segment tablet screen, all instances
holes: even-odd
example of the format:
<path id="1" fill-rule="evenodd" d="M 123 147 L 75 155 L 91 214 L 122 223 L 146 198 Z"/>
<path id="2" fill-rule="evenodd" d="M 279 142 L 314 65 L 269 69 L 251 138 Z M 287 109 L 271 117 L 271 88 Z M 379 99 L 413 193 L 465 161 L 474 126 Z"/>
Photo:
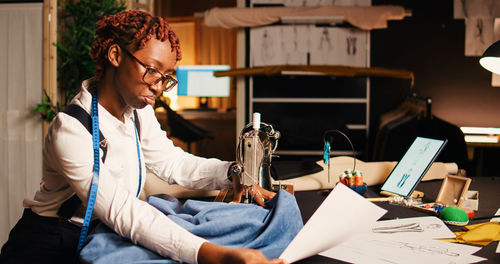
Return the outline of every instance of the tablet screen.
<path id="1" fill-rule="evenodd" d="M 420 137 L 417 137 L 405 154 L 392 171 L 382 186 L 381 190 L 406 197 L 411 195 L 417 184 L 418 184 L 443 148 L 447 141 Z"/>

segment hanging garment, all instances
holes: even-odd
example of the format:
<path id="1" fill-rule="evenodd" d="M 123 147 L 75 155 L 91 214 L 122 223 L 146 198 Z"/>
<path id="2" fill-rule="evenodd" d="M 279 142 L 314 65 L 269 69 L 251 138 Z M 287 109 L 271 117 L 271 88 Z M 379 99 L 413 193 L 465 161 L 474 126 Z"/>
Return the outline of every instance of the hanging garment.
<path id="1" fill-rule="evenodd" d="M 439 139 L 447 139 L 448 143 L 438 157 L 436 161 L 449 162 L 454 162 L 461 168 L 467 169 L 467 151 L 464 136 L 460 128 L 434 116 L 431 118 L 425 118 L 414 116 L 410 118 L 404 117 L 395 120 L 387 124 L 383 129 L 385 129 L 384 134 L 379 139 L 377 156 L 374 157 L 374 160 L 380 160 L 395 161 L 400 160 L 413 141 L 418 136 Z"/>
<path id="2" fill-rule="evenodd" d="M 183 205 L 176 199 L 167 195 L 151 196 L 146 199 L 147 202 L 162 212 L 179 225 L 192 233 L 218 245 L 236 248 L 246 248 L 259 249 L 267 258 L 277 258 L 287 246 L 303 226 L 302 218 L 294 196 L 285 191 L 281 190 L 275 197 L 267 202 L 268 209 L 262 207 L 255 204 L 231 204 L 219 202 L 211 202 L 191 200 L 187 200 Z M 166 259 L 151 251 L 138 245 L 133 244 L 130 240 L 121 237 L 103 224 L 99 224 L 88 237 L 86 246 L 81 250 L 80 257 L 83 263 L 157 263 L 178 263 L 170 259 Z"/>

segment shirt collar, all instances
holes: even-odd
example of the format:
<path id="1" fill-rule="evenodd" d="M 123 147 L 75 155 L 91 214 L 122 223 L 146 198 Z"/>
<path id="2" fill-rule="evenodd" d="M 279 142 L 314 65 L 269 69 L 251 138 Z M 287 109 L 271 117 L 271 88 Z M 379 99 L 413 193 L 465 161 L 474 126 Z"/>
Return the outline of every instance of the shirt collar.
<path id="1" fill-rule="evenodd" d="M 80 93 L 72 100 L 72 103 L 78 102 L 77 104 L 84 108 L 89 114 L 91 107 L 92 96 L 89 90 L 91 87 L 97 84 L 97 82 L 94 77 L 83 81 L 82 84 Z M 99 103 L 99 117 L 102 117 L 108 120 L 116 126 L 123 125 L 123 123 L 109 112 L 103 107 Z M 133 112 L 133 107 L 128 106 L 124 113 L 124 120 L 132 120 Z"/>

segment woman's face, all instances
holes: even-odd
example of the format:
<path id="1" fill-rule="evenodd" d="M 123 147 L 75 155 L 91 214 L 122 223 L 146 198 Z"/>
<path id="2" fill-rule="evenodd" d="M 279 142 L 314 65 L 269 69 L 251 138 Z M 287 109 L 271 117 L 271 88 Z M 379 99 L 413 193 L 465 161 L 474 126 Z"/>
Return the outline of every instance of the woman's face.
<path id="1" fill-rule="evenodd" d="M 146 43 L 145 47 L 134 52 L 129 50 L 132 55 L 127 54 L 127 52 L 122 50 L 120 66 L 116 70 L 116 74 L 114 80 L 114 86 L 119 94 L 121 103 L 125 106 L 129 106 L 140 109 L 149 104 L 154 105 L 156 97 L 160 96 L 163 92 L 162 83 L 160 82 L 154 85 L 150 85 L 142 79 L 147 69 L 136 60 L 138 60 L 148 67 L 153 68 L 161 73 L 165 75 L 169 75 L 173 73 L 176 65 L 176 57 L 175 50 L 171 49 L 170 42 L 167 40 L 163 42 L 153 37 Z M 132 56 L 136 58 L 135 60 Z"/>

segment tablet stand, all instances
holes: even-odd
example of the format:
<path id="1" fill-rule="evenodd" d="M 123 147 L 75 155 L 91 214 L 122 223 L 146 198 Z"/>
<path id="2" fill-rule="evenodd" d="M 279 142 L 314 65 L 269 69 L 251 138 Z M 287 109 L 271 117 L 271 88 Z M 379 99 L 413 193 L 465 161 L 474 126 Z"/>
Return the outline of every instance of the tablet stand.
<path id="1" fill-rule="evenodd" d="M 410 196 L 410 197 L 415 198 L 422 198 L 424 195 L 424 193 L 420 191 L 414 190 Z M 398 196 L 400 195 L 384 191 L 381 191 L 380 194 L 386 196 Z"/>

